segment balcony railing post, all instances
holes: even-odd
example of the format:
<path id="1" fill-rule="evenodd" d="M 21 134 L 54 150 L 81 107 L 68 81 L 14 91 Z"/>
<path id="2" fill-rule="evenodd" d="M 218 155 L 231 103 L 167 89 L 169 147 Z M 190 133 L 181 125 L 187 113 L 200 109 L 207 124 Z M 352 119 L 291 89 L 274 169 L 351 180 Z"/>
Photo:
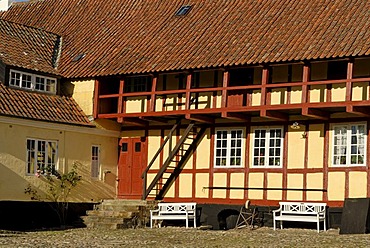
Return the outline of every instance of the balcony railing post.
<path id="1" fill-rule="evenodd" d="M 230 72 L 228 71 L 224 71 L 223 76 L 223 82 L 222 97 L 221 106 L 222 108 L 226 108 L 227 106 L 227 88 L 229 84 L 230 76 Z"/>
<path id="2" fill-rule="evenodd" d="M 185 109 L 188 110 L 190 109 L 190 105 L 191 93 L 190 94 L 192 79 L 192 74 L 190 71 L 187 75 L 186 80 L 186 92 L 185 97 L 186 95 L 185 104 Z"/>
<path id="3" fill-rule="evenodd" d="M 124 104 L 123 100 L 123 96 L 122 95 L 124 92 L 125 82 L 123 78 L 120 79 L 119 89 L 118 106 L 117 105 L 118 110 L 118 114 L 124 113 L 123 112 Z M 123 119 L 124 118 L 121 117 L 117 118 L 117 120 L 119 123 L 122 123 Z"/>
<path id="4" fill-rule="evenodd" d="M 98 117 L 99 111 L 99 107 L 100 99 L 99 101 L 100 91 L 100 83 L 98 79 L 96 79 L 94 85 L 94 100 L 93 111 L 93 115 L 94 119 L 97 119 Z"/>
<path id="5" fill-rule="evenodd" d="M 156 96 L 155 92 L 157 87 L 158 76 L 156 75 L 154 75 L 152 79 L 151 95 L 150 100 L 150 112 L 154 112 L 155 111 L 156 101 Z"/>
<path id="6" fill-rule="evenodd" d="M 346 101 L 348 102 L 352 100 L 352 81 L 351 81 L 353 78 L 353 59 L 350 59 L 347 66 L 347 73 L 346 90 Z"/>
<path id="7" fill-rule="evenodd" d="M 269 78 L 269 69 L 268 67 L 264 67 L 262 71 L 261 89 L 261 106 L 262 106 L 266 105 L 267 91 L 266 85 L 267 85 Z"/>
<path id="8" fill-rule="evenodd" d="M 305 63 L 303 67 L 303 71 L 302 82 L 303 82 L 302 87 L 302 98 L 301 100 L 303 104 L 308 102 L 309 101 L 308 96 L 309 96 L 309 92 L 307 82 L 311 81 L 310 80 L 310 72 L 311 68 L 309 63 Z"/>

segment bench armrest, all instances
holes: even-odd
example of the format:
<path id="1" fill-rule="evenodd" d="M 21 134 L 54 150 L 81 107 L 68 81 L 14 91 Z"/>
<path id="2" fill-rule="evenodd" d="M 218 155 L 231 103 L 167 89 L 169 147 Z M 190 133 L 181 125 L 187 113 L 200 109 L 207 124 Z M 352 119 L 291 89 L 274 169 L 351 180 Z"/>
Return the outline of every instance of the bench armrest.
<path id="1" fill-rule="evenodd" d="M 282 208 L 280 205 L 279 209 L 274 210 L 271 212 L 275 213 L 279 212 L 283 209 Z"/>

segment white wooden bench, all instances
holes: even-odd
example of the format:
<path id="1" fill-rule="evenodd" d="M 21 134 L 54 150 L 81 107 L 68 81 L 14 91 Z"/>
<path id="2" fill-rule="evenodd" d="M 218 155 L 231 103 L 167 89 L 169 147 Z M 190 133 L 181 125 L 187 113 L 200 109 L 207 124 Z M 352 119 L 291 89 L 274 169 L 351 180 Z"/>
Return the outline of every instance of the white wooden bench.
<path id="1" fill-rule="evenodd" d="M 152 229 L 154 220 L 185 220 L 186 224 L 186 228 L 188 228 L 189 222 L 189 220 L 192 220 L 194 224 L 194 228 L 196 228 L 196 203 L 158 203 L 158 209 L 154 210 L 150 210 L 150 226 Z M 159 222 L 158 226 L 161 227 L 161 225 Z"/>
<path id="2" fill-rule="evenodd" d="M 273 222 L 274 230 L 276 230 L 276 221 L 280 221 L 280 226 L 283 230 L 283 221 L 289 221 L 310 222 L 317 222 L 317 230 L 319 233 L 319 223 L 323 221 L 324 227 L 324 231 L 326 231 L 326 203 L 321 203 L 299 202 L 279 202 L 280 208 L 273 211 Z"/>

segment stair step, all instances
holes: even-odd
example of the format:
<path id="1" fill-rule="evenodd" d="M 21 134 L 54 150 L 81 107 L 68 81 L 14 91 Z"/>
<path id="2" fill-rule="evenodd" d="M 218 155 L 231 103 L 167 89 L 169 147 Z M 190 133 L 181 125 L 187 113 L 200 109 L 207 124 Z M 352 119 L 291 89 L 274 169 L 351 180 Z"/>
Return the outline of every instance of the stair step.
<path id="1" fill-rule="evenodd" d="M 136 215 L 139 211 L 134 212 L 122 211 L 116 211 L 98 210 L 89 210 L 85 213 L 89 216 L 106 217 L 113 217 L 126 218 L 130 218 Z"/>

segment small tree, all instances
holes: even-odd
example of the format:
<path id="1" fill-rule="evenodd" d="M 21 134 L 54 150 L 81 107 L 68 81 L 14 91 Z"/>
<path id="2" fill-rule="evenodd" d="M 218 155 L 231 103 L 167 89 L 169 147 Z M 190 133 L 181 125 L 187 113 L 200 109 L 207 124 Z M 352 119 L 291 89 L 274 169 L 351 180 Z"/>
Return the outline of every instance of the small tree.
<path id="1" fill-rule="evenodd" d="M 77 169 L 77 165 L 81 164 L 77 162 L 74 162 L 71 170 L 67 173 L 61 174 L 51 168 L 47 168 L 43 171 L 39 171 L 35 174 L 38 178 L 42 178 L 46 183 L 44 192 L 46 194 L 41 194 L 38 189 L 34 187 L 30 184 L 25 188 L 24 193 L 31 196 L 31 200 L 42 202 L 47 202 L 52 209 L 57 215 L 60 223 L 60 225 L 65 225 L 67 216 L 68 208 L 68 199 L 73 189 L 77 186 L 79 181 L 81 180 L 81 176 L 78 175 Z"/>

